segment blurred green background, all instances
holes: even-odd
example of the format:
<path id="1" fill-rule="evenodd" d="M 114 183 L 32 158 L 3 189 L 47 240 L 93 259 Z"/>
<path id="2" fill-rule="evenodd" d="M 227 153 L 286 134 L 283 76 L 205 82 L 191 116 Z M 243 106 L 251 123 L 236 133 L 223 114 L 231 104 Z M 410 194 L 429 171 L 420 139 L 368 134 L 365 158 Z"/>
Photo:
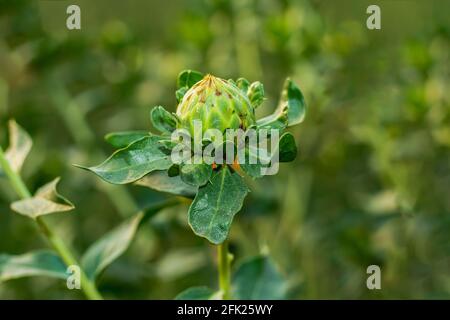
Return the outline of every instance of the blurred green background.
<path id="1" fill-rule="evenodd" d="M 335 299 L 450 298 L 450 110 L 449 97 L 450 1 L 327 1 L 277 0 L 106 1 L 56 1 L 0 0 L 0 144 L 7 146 L 7 120 L 13 118 L 32 135 L 35 144 L 23 170 L 23 177 L 31 191 L 58 176 L 62 177 L 60 189 L 77 207 L 75 211 L 51 216 L 48 220 L 79 255 L 94 241 L 136 210 L 169 196 L 136 186 L 110 186 L 71 164 L 97 164 L 113 150 L 102 139 L 107 132 L 150 128 L 149 109 L 160 104 L 172 111 L 176 109 L 175 82 L 178 71 L 191 68 L 225 78 L 243 77 L 264 82 L 267 100 L 258 111 L 260 116 L 272 113 L 284 80 L 289 75 L 300 85 L 309 107 L 304 123 L 292 129 L 300 151 L 296 162 L 282 165 L 279 174 L 252 183 L 252 193 L 246 200 L 245 209 L 236 216 L 230 235 L 231 249 L 238 261 L 261 252 L 269 252 L 289 282 L 289 297 L 295 299 Z M 99 282 L 100 289 L 107 298 L 170 299 L 185 288 L 195 285 L 216 286 L 215 251 L 205 240 L 195 236 L 187 224 L 187 204 L 163 211 L 142 228 L 130 249 L 104 273 Z M 18 254 L 47 246 L 28 219 L 13 213 L 8 204 L 17 198 L 6 181 L 0 178 L 0 252 Z M 45 278 L 29 278 L 0 284 L 0 299 L 83 298 L 81 291 L 67 291 L 64 281 Z M 68 31 L 65 26 L 66 8 L 70 3 L 81 6 L 82 30 Z M 370 291 L 366 286 L 366 267 L 372 264 L 381 265 L 382 289 Z M 368 30 L 366 8 L 370 3 L 381 6 L 382 30 Z"/>

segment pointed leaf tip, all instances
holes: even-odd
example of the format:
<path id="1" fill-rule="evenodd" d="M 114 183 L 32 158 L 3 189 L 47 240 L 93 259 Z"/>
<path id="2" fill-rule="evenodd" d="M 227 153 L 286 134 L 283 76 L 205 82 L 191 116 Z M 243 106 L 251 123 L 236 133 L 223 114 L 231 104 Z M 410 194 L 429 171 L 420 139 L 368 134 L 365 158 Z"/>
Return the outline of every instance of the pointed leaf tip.
<path id="1" fill-rule="evenodd" d="M 97 166 L 86 168 L 107 182 L 114 184 L 125 184 L 134 182 L 140 179 L 150 172 L 157 170 L 166 170 L 172 165 L 170 153 L 168 154 L 165 146 L 160 143 L 163 138 L 156 136 L 146 136 L 132 143 L 125 148 L 118 150 L 102 163 Z M 87 169 L 83 167 L 81 169 Z"/>
<path id="2" fill-rule="evenodd" d="M 70 201 L 58 193 L 56 187 L 61 178 L 57 178 L 38 189 L 33 197 L 13 202 L 11 205 L 11 209 L 16 212 L 34 219 L 40 216 L 59 212 L 63 212 L 73 210 L 75 207 Z"/>

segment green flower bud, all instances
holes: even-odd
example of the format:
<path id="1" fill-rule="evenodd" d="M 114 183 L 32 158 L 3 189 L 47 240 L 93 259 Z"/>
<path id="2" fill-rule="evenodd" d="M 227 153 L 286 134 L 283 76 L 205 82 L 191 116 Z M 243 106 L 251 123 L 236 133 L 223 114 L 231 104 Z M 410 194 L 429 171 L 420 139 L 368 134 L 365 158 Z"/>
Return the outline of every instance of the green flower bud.
<path id="1" fill-rule="evenodd" d="M 176 113 L 179 119 L 178 128 L 183 128 L 188 130 L 193 137 L 194 135 L 194 119 L 202 122 L 202 133 L 211 128 L 215 128 L 223 132 L 227 129 L 236 129 L 240 128 L 245 130 L 256 123 L 255 118 L 255 111 L 248 97 L 234 84 L 228 81 L 207 74 L 203 79 L 191 87 L 185 94 L 178 106 Z"/>

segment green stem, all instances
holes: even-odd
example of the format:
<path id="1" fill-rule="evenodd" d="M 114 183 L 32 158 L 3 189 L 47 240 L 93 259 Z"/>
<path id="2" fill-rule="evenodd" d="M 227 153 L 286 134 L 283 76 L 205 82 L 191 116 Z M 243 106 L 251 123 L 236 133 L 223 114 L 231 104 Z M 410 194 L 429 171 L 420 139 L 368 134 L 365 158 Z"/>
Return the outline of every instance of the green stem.
<path id="1" fill-rule="evenodd" d="M 35 220 L 42 234 L 45 236 L 52 247 L 58 254 L 67 266 L 75 265 L 80 266 L 69 249 L 65 244 L 62 239 L 57 236 L 45 222 L 42 217 L 37 217 Z M 6 158 L 2 148 L 0 147 L 0 165 L 8 178 L 13 188 L 19 196 L 19 197 L 23 199 L 31 197 L 31 194 L 24 183 L 19 174 L 14 171 Z M 103 298 L 98 291 L 94 283 L 88 278 L 83 270 L 81 270 L 81 279 L 82 289 L 88 299 L 95 300 L 99 300 Z"/>
<path id="2" fill-rule="evenodd" d="M 228 245 L 227 241 L 225 241 L 217 246 L 218 260 L 219 285 L 220 290 L 222 291 L 224 300 L 228 300 L 232 297 L 230 296 L 231 272 L 231 265 L 232 255 L 228 251 Z"/>

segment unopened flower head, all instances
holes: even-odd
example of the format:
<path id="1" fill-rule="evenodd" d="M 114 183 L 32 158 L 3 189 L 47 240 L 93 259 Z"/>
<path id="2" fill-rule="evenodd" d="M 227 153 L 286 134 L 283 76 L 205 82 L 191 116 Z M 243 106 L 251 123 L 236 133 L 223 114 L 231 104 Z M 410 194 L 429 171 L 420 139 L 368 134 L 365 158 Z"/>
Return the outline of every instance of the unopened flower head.
<path id="1" fill-rule="evenodd" d="M 187 91 L 182 100 L 178 105 L 176 113 L 179 119 L 178 128 L 188 130 L 193 137 L 194 133 L 194 120 L 201 121 L 203 133 L 209 129 L 217 129 L 223 133 L 228 129 L 241 129 L 245 130 L 255 124 L 255 111 L 247 96 L 235 85 L 231 82 L 207 74 L 204 78 Z"/>

